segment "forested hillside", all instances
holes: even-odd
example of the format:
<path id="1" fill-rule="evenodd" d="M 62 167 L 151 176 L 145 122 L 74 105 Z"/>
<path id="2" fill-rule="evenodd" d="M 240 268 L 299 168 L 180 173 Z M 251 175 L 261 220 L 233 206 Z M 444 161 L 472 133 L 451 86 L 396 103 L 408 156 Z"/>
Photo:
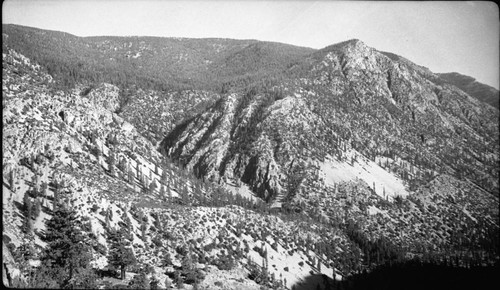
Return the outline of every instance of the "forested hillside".
<path id="1" fill-rule="evenodd" d="M 155 37 L 77 37 L 66 33 L 13 25 L 3 25 L 3 45 L 20 52 L 40 64 L 58 81 L 56 85 L 71 89 L 76 83 L 85 83 L 89 84 L 107 82 L 126 88 L 134 86 L 144 89 L 168 90 L 205 89 L 215 91 L 226 90 L 235 85 L 247 84 L 259 78 L 279 72 L 296 59 L 313 51 L 312 49 L 297 47 L 290 45 L 252 40 L 163 38 Z"/>
<path id="2" fill-rule="evenodd" d="M 499 91 L 494 88 L 484 84 L 477 82 L 474 78 L 457 73 L 441 73 L 443 74 L 438 74 L 440 78 L 451 84 L 456 86 L 465 92 L 481 101 L 485 102 L 498 109 L 500 105 Z"/>

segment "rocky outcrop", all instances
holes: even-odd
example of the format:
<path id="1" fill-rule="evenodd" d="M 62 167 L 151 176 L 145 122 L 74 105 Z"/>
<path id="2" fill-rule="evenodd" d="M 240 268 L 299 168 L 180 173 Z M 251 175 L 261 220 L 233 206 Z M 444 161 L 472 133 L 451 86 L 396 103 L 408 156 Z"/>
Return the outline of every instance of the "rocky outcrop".
<path id="1" fill-rule="evenodd" d="M 2 281 L 4 286 L 9 287 L 13 287 L 13 283 L 12 285 L 14 279 L 19 278 L 20 274 L 20 272 L 12 255 L 9 249 L 6 245 L 4 241 L 2 243 Z"/>

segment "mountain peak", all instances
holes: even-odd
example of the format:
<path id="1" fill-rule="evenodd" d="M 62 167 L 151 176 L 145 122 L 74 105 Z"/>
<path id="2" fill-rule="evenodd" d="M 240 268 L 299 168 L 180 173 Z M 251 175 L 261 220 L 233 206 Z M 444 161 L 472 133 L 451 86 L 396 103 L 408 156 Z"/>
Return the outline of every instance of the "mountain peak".
<path id="1" fill-rule="evenodd" d="M 350 39 L 352 40 L 348 40 L 346 45 L 344 46 L 347 48 L 352 48 L 356 50 L 360 50 L 363 51 L 369 49 L 371 49 L 371 47 L 367 46 L 364 42 L 358 39 Z"/>
<path id="2" fill-rule="evenodd" d="M 327 52 L 334 51 L 342 51 L 357 50 L 361 50 L 363 51 L 371 48 L 366 45 L 365 43 L 358 39 L 352 39 L 345 41 L 331 45 L 326 47 L 319 51 Z"/>
<path id="3" fill-rule="evenodd" d="M 350 44 L 358 45 L 362 45 L 366 46 L 364 42 L 359 39 L 353 38 L 355 39 L 351 39 L 347 41 Z"/>

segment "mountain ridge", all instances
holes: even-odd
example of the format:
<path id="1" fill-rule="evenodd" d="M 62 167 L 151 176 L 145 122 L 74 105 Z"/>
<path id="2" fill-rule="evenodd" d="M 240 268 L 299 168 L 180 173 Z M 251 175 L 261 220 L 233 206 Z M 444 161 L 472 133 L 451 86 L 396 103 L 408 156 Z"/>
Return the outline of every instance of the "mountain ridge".
<path id="1" fill-rule="evenodd" d="M 160 79 L 142 72 L 137 75 L 131 71 L 139 65 L 130 65 L 120 59 L 119 70 L 123 70 L 127 78 L 135 79 L 146 86 L 142 89 L 157 87 L 163 89 L 206 89 L 218 91 L 227 91 L 229 87 L 240 88 L 250 83 L 269 76 L 268 71 L 260 76 L 245 76 L 245 72 L 255 70 L 247 70 L 234 77 L 225 77 L 214 85 L 208 85 L 214 81 L 214 76 L 206 77 L 206 69 L 202 69 L 202 74 L 198 75 L 191 73 L 201 69 L 200 67 L 192 68 L 187 72 L 192 76 L 172 77 L 173 71 L 167 70 L 168 79 Z M 114 74 L 106 66 L 116 67 L 116 64 L 108 63 L 103 67 L 93 65 L 85 69 L 85 57 L 78 62 L 62 63 L 63 69 L 59 74 L 63 72 L 69 75 L 80 75 L 71 79 L 63 78 L 68 86 L 74 83 L 77 79 L 81 78 L 91 83 L 100 80 L 105 80 L 120 86 L 128 86 L 132 84 L 118 76 L 107 77 L 102 74 Z M 353 39 L 331 45 L 321 49 L 316 49 L 277 42 L 255 40 L 251 39 L 240 40 L 225 38 L 215 38 L 182 38 L 182 41 L 189 43 L 217 41 L 239 43 L 243 45 L 255 45 L 276 47 L 289 47 L 296 50 L 301 55 L 309 57 L 313 54 L 340 46 L 347 43 L 358 42 L 364 43 L 358 39 Z M 114 39 L 124 41 L 128 39 L 132 41 L 142 38 L 153 40 L 175 41 L 181 39 L 177 37 L 135 36 L 92 36 L 80 37 L 68 33 L 12 24 L 2 24 L 3 33 L 8 35 L 7 31 L 19 31 L 28 30 L 23 33 L 34 31 L 42 35 L 49 34 L 54 36 L 61 35 L 77 41 Z M 394 59 L 415 65 L 414 63 L 400 56 L 387 52 L 380 52 Z M 96 41 L 92 41 L 79 49 L 83 51 L 88 51 L 89 47 L 99 45 Z M 141 51 L 129 52 L 123 51 L 125 58 L 129 60 Z M 36 53 L 21 50 L 19 51 L 36 61 Z M 73 65 L 79 69 L 68 74 L 64 67 L 69 65 Z M 63 58 L 82 58 L 72 51 L 71 53 Z M 445 80 L 437 75 L 433 75 L 432 79 L 441 83 Z M 271 69 L 270 75 L 280 73 L 281 69 Z M 224 71 L 217 67 L 212 66 L 209 70 Z M 55 58 L 38 60 L 43 62 L 47 61 L 51 62 Z M 429 72 L 428 68 L 418 66 L 424 71 Z M 36 46 L 36 43 L 31 42 L 30 46 Z M 87 54 L 96 54 L 90 50 Z M 148 65 L 153 64 L 158 61 L 154 60 Z M 97 72 L 89 72 L 90 68 Z M 58 75 L 57 71 L 50 73 Z M 176 72 L 183 72 L 178 68 Z M 67 49 L 62 54 L 67 54 Z M 163 72 L 160 68 L 157 72 Z M 18 49 L 24 47 L 21 45 Z M 440 75 L 444 77 L 445 73 Z M 452 82 L 446 82 L 454 85 Z M 288 66 L 293 65 L 291 62 Z"/>
<path id="2" fill-rule="evenodd" d="M 451 72 L 449 73 L 439 73 L 439 77 L 443 79 L 449 83 L 456 86 L 461 89 L 465 92 L 481 101 L 485 102 L 498 109 L 499 109 L 500 101 L 499 97 L 500 91 L 488 85 L 480 83 L 472 77 L 468 76 L 455 72 Z"/>
<path id="3" fill-rule="evenodd" d="M 432 85 L 436 88 L 426 88 L 429 74 L 427 72 L 422 77 L 419 69 L 415 70 L 407 65 L 407 72 L 402 72 L 412 78 L 419 78 L 423 84 L 422 88 L 426 90 L 422 93 L 412 93 L 416 96 L 409 98 L 406 96 L 402 99 L 404 90 L 410 90 L 410 85 L 405 85 L 406 87 L 392 85 L 400 80 L 390 74 L 401 74 L 398 70 L 399 68 L 394 69 L 394 64 L 388 63 L 388 59 L 384 59 L 381 54 L 367 47 L 359 41 L 349 41 L 342 45 L 336 46 L 342 51 L 340 55 L 332 55 L 330 49 L 325 55 L 325 59 L 330 62 L 335 74 L 333 77 L 338 81 L 344 79 L 354 79 L 366 76 L 358 74 L 361 71 L 372 70 L 379 70 L 376 73 L 377 79 L 373 80 L 368 79 L 358 83 L 350 82 L 347 93 L 350 97 L 350 101 L 355 100 L 359 104 L 374 98 L 370 96 L 382 95 L 389 102 L 383 105 L 387 112 L 394 111 L 392 119 L 396 116 L 402 116 L 403 110 L 394 110 L 397 106 L 402 106 L 402 109 L 412 107 L 411 111 L 406 113 L 406 120 L 410 115 L 409 123 L 414 122 L 419 115 L 426 114 L 427 110 L 432 109 L 433 113 L 443 119 L 442 111 L 435 106 L 439 104 L 441 108 L 444 104 L 448 105 L 451 100 L 439 99 L 439 95 L 434 92 L 449 90 L 446 88 L 441 88 L 436 85 Z M 330 65 L 324 61 L 317 63 L 316 68 L 313 67 L 312 71 L 317 71 L 322 75 L 318 81 L 326 80 L 322 68 Z M 469 122 L 466 115 L 459 111 L 450 111 L 449 113 L 458 114 L 463 121 Z M 336 84 L 336 92 L 333 94 L 345 94 L 345 90 L 346 86 L 340 87 Z M 478 101 L 462 97 L 463 101 L 472 102 L 469 106 L 475 106 L 479 104 Z M 359 59 L 358 54 L 366 55 L 367 62 L 358 62 Z M 376 63 L 380 63 L 387 72 L 382 72 L 376 67 Z M 272 97 L 271 104 L 275 101 L 280 103 L 282 97 Z M 424 143 L 425 139 L 423 134 L 419 134 L 419 138 Z M 269 91 L 264 90 L 263 94 L 269 98 Z M 494 110 L 485 115 L 495 116 Z M 355 43 L 354 51 L 350 49 L 352 43 Z M 283 94 L 293 95 L 293 93 L 288 92 L 280 92 Z M 459 91 L 451 91 L 455 94 L 463 94 Z M 494 134 L 495 129 L 491 128 L 489 132 Z M 415 139 L 412 136 L 412 143 L 417 144 Z M 475 121 L 469 125 L 478 126 Z M 370 90 L 375 85 L 377 91 Z M 283 131 L 283 129 L 276 129 L 277 133 Z M 272 86 L 271 91 L 274 89 L 278 90 L 280 89 Z M 371 82 L 372 87 L 365 86 Z M 485 124 L 490 121 L 484 120 Z M 172 136 L 167 136 L 168 140 Z M 331 74 L 328 78 L 332 78 Z M 404 95 L 408 95 L 405 91 Z"/>

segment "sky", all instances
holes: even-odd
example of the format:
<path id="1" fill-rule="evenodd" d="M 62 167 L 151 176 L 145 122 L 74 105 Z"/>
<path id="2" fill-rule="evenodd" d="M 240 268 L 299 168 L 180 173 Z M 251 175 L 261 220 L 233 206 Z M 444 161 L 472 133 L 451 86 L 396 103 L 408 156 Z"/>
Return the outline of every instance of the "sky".
<path id="1" fill-rule="evenodd" d="M 231 1 L 227 0 L 215 1 L 89 0 L 8 0 L 3 2 L 2 23 L 9 23 L 67 32 L 79 36 L 115 35 L 120 36 L 146 36 L 253 39 L 279 42 L 319 49 L 332 44 L 355 38 L 376 49 L 398 54 L 437 73 L 446 72 L 457 72 L 474 77 L 480 82 L 499 88 L 500 29 L 499 8 L 494 2 L 436 1 L 423 2 L 419 1 L 369 1 Z"/>

